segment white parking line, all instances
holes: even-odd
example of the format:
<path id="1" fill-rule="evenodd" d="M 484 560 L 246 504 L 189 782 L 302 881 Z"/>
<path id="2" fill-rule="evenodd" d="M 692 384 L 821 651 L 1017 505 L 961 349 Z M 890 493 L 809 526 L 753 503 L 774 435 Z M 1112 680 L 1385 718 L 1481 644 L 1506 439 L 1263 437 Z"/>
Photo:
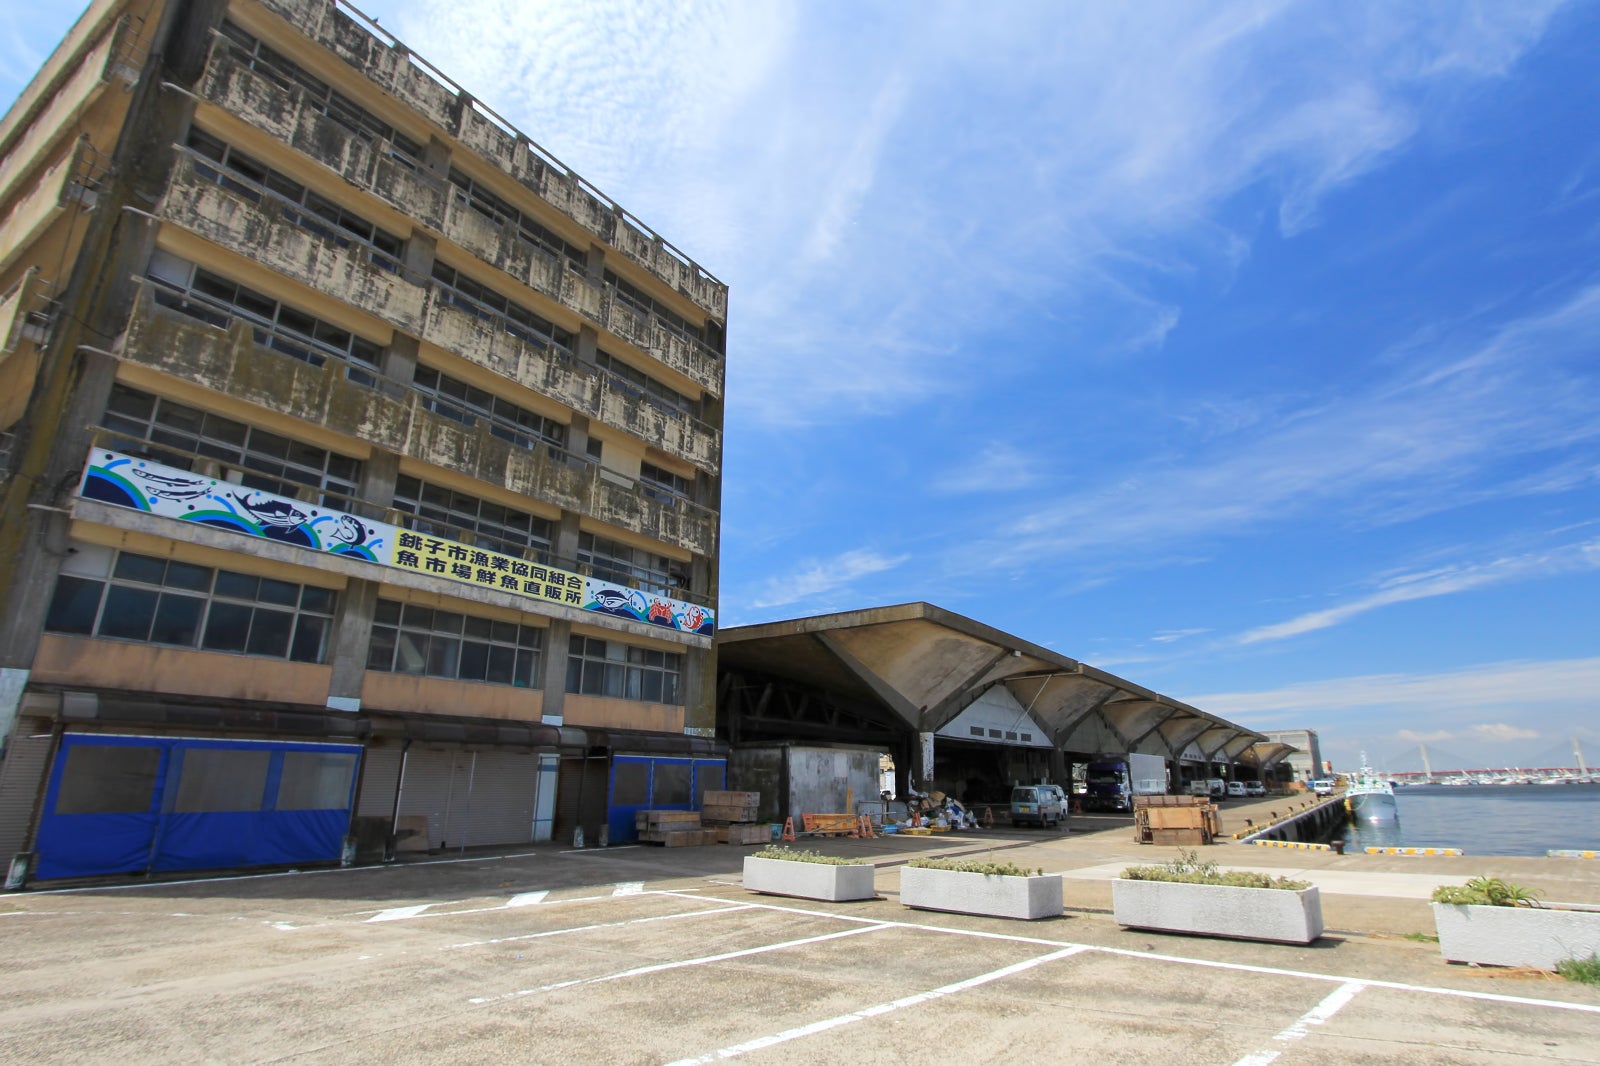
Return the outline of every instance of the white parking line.
<path id="1" fill-rule="evenodd" d="M 774 1034 L 724 1048 L 697 1058 L 678 1060 L 668 1066 L 690 1066 L 733 1057 L 885 1014 L 906 1007 L 913 1006 L 1002 979 L 1045 963 L 1072 956 L 1088 949 L 1084 945 L 1067 948 L 944 986 Z"/>
<path id="2" fill-rule="evenodd" d="M 448 949 L 470 948 L 533 940 L 574 933 L 686 918 L 700 917 L 750 909 L 744 905 L 735 904 L 730 906 L 702 911 L 688 911 L 606 923 L 598 923 L 576 927 L 572 927 L 449 945 Z"/>
<path id="3" fill-rule="evenodd" d="M 369 923 L 376 922 L 383 922 L 408 919 L 419 915 L 428 910 L 434 904 L 423 904 L 390 908 L 381 911 L 365 920 Z"/>
<path id="4" fill-rule="evenodd" d="M 1092 945 L 1079 945 L 1074 942 L 905 922 L 888 921 L 775 904 L 750 902 L 747 906 L 852 922 L 865 922 L 886 927 L 913 929 L 948 935 L 1003 940 L 1061 948 L 1082 947 L 1095 952 L 1126 957 L 1274 976 L 1342 983 L 1358 980 L 1346 976 L 1227 962 Z M 1422 986 L 1390 981 L 1359 979 L 1366 986 L 1457 998 L 1600 1014 L 1600 1005 L 1523 997 L 1434 986 Z M 707 895 L 692 897 L 704 900 L 727 898 Z M 676 896 L 676 892 L 663 890 L 655 894 Z"/>
<path id="5" fill-rule="evenodd" d="M 514 896 L 504 905 L 508 908 L 515 908 L 537 904 L 543 901 L 549 894 L 548 890 L 538 890 L 519 893 Z"/>
<path id="6" fill-rule="evenodd" d="M 1367 986 L 1365 982 L 1351 981 L 1343 984 L 1290 1026 L 1274 1036 L 1273 1040 L 1281 1044 L 1290 1044 L 1305 1038 L 1310 1033 L 1310 1027 L 1323 1024 L 1336 1014 Z M 1286 1048 L 1280 1048 L 1260 1051 L 1237 1060 L 1234 1066 L 1267 1066 L 1278 1058 Z"/>
<path id="7" fill-rule="evenodd" d="M 644 887 L 644 882 L 624 882 L 615 884 L 613 896 L 620 896 L 642 894 Z"/>
<path id="8" fill-rule="evenodd" d="M 575 986 L 601 983 L 693 966 L 703 965 L 876 931 L 890 926 L 866 925 L 831 933 L 731 952 L 666 963 L 655 964 L 595 977 L 575 979 L 494 996 L 470 998 L 468 1002 L 478 1005 L 522 997 Z"/>

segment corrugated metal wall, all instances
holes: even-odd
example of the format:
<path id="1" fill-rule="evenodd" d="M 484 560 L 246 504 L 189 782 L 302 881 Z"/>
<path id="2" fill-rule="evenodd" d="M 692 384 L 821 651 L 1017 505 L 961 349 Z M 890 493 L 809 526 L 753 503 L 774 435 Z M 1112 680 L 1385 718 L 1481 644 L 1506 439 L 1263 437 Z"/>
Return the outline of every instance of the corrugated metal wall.
<path id="1" fill-rule="evenodd" d="M 45 719 L 23 718 L 19 722 L 0 768 L 0 863 L 8 862 L 10 856 L 24 849 L 38 790 L 44 774 L 51 745 L 51 720 Z"/>

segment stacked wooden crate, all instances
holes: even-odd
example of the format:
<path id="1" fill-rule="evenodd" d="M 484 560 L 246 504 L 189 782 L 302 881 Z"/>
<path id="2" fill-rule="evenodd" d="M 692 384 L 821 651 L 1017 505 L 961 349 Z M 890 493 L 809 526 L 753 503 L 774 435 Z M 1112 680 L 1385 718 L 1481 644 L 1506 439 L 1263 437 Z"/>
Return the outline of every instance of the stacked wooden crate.
<path id="1" fill-rule="evenodd" d="M 1216 806 L 1206 797 L 1178 796 L 1135 797 L 1135 840 L 1140 843 L 1151 843 L 1161 845 L 1208 845 L 1220 830 L 1220 820 Z"/>
<path id="2" fill-rule="evenodd" d="M 693 811 L 646 810 L 637 812 L 635 820 L 640 842 L 661 844 L 668 847 L 695 846 L 716 842 L 715 831 L 703 828 L 700 813 Z"/>
<path id="3" fill-rule="evenodd" d="M 707 790 L 702 798 L 701 823 L 713 828 L 719 841 L 739 845 L 761 844 L 771 841 L 770 823 L 757 822 L 760 792 Z"/>

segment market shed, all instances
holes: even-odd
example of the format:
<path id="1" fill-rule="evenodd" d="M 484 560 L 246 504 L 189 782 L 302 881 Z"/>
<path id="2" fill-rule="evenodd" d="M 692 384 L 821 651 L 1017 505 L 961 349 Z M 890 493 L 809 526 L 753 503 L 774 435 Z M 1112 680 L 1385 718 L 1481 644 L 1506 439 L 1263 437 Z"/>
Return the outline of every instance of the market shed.
<path id="1" fill-rule="evenodd" d="M 977 621 L 923 602 L 723 629 L 718 635 L 718 731 L 733 744 L 787 740 L 877 745 L 894 756 L 898 789 L 979 781 L 1001 788 L 1012 780 L 1065 779 L 1067 763 L 1110 752 L 1158 754 L 1174 766 L 1197 751 L 1207 762 L 1231 762 L 1266 737 L 1206 712 Z"/>

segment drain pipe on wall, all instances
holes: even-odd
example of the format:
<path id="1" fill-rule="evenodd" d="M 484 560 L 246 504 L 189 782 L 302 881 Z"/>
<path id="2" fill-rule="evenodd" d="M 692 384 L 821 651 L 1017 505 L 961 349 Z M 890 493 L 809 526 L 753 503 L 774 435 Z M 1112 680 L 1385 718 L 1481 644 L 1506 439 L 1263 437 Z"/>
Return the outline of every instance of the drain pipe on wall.
<path id="1" fill-rule="evenodd" d="M 396 862 L 397 852 L 398 818 L 403 791 L 406 767 L 412 738 L 406 737 L 402 749 L 402 756 L 397 776 L 396 788 L 391 817 L 391 827 L 386 841 L 384 863 Z"/>

